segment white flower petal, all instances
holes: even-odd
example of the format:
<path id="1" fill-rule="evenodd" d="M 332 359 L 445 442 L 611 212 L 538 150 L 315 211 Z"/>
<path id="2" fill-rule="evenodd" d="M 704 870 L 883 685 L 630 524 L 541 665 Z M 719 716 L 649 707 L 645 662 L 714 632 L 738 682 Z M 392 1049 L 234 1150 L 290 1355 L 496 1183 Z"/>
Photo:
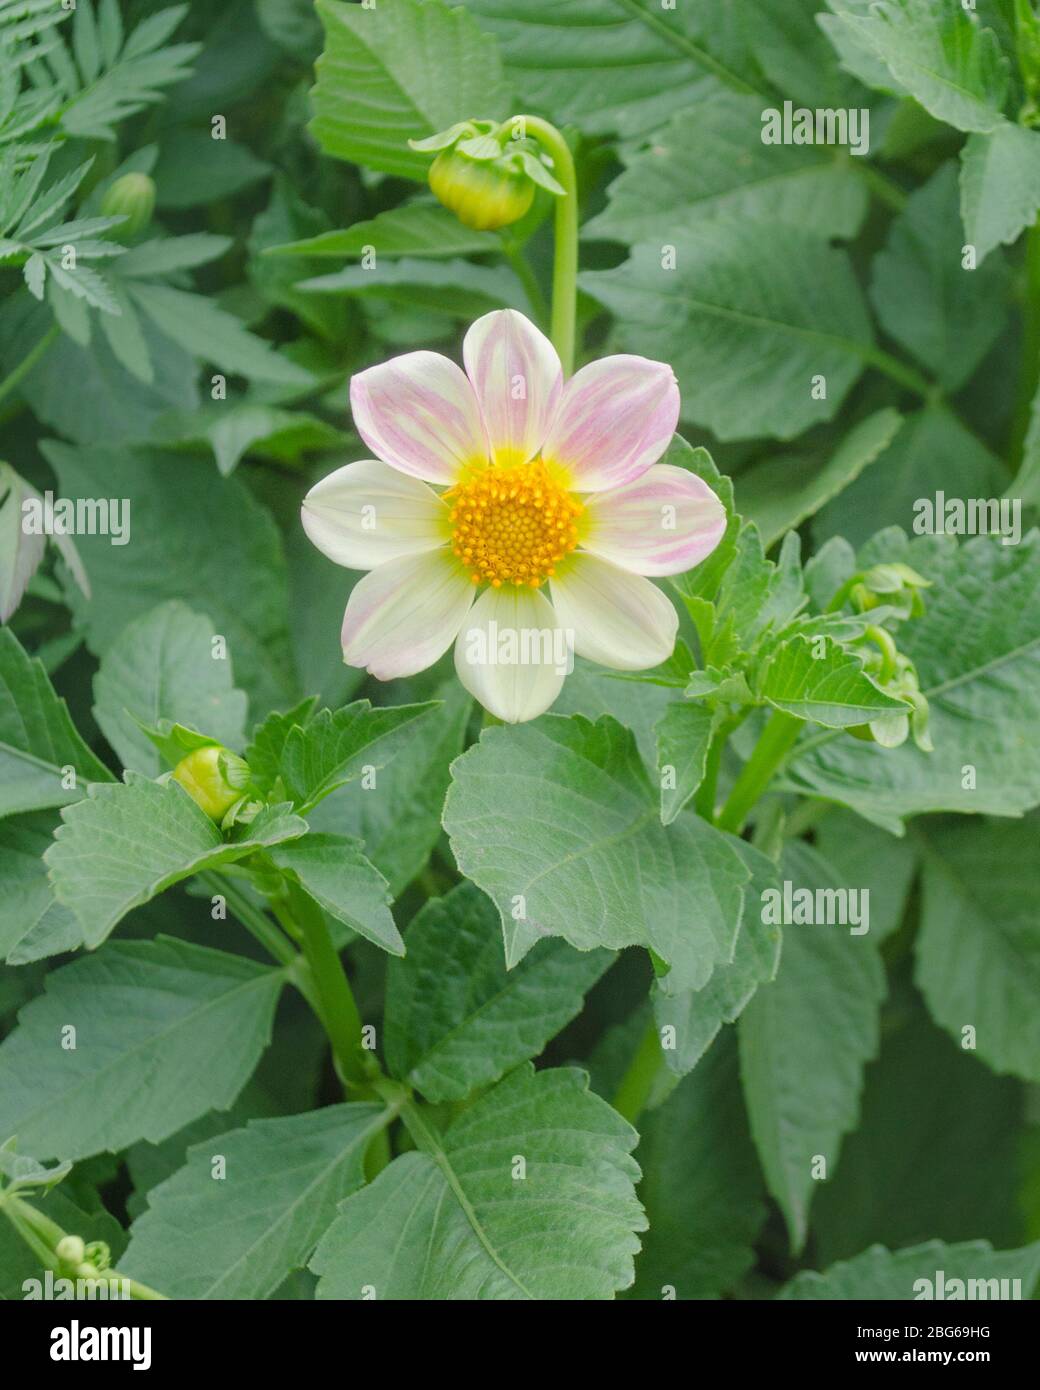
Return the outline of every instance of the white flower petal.
<path id="1" fill-rule="evenodd" d="M 488 711 L 509 724 L 534 719 L 554 703 L 573 660 L 553 607 L 541 591 L 525 587 L 510 586 L 485 590 L 473 606 L 460 631 L 455 648 L 455 666 L 461 683 Z"/>
<path id="2" fill-rule="evenodd" d="M 572 636 L 576 654 L 613 669 L 642 671 L 665 661 L 673 651 L 678 629 L 678 615 L 669 598 L 647 579 L 589 554 L 577 553 L 561 569 L 550 581 L 553 605 L 560 625 Z"/>
<path id="3" fill-rule="evenodd" d="M 563 376 L 559 358 L 551 342 L 527 318 L 513 309 L 489 312 L 473 324 L 465 335 L 463 353 L 466 369 L 481 410 L 493 459 L 500 465 L 527 462 L 539 451 L 563 388 Z"/>
<path id="4" fill-rule="evenodd" d="M 468 378 L 453 361 L 437 353 L 417 350 L 366 370 L 352 377 L 350 393 L 354 423 L 363 440 L 382 460 L 404 473 L 441 484 L 452 484 L 463 466 L 487 461 L 487 444 L 477 400 Z"/>
<path id="5" fill-rule="evenodd" d="M 566 384 L 542 447 L 543 458 L 564 468 L 578 492 L 596 492 L 629 484 L 660 458 L 672 438 L 679 416 L 679 392 L 672 369 L 666 364 L 631 355 L 618 355 L 595 361 L 582 368 Z"/>
<path id="6" fill-rule="evenodd" d="M 391 561 L 366 574 L 353 589 L 346 609 L 341 636 L 344 660 L 349 665 L 363 667 L 379 679 L 385 680 L 412 675 L 433 664 L 451 646 L 473 601 L 474 587 L 449 550 L 444 548 Z"/>
<path id="7" fill-rule="evenodd" d="M 448 507 L 426 483 L 370 458 L 340 467 L 313 486 L 304 499 L 301 510 L 302 525 L 312 543 L 334 562 L 358 570 L 372 569 L 388 561 L 434 549 L 447 543 L 450 528 Z"/>
<path id="8" fill-rule="evenodd" d="M 690 471 L 668 464 L 657 464 L 624 487 L 586 496 L 582 548 L 637 574 L 661 576 L 680 573 L 696 565 L 714 550 L 726 529 L 726 514 L 722 503 L 704 481 Z"/>

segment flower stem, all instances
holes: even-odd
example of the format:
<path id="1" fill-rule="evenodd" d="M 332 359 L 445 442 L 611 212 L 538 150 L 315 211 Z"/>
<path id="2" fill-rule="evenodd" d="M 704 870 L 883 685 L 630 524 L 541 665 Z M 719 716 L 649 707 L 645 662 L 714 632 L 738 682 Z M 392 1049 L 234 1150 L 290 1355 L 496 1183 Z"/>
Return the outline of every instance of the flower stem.
<path id="1" fill-rule="evenodd" d="M 742 830 L 748 813 L 763 794 L 774 775 L 795 744 L 804 722 L 782 711 L 775 711 L 763 731 L 748 761 L 739 775 L 717 820 L 718 827 L 737 835 Z"/>
<path id="2" fill-rule="evenodd" d="M 43 1266 L 58 1274 L 62 1272 L 62 1265 L 54 1249 L 66 1234 L 59 1226 L 30 1204 L 9 1193 L 0 1200 L 0 1208 L 7 1216 L 12 1226 Z M 70 1275 L 106 1284 L 129 1294 L 131 1298 L 143 1301 L 166 1301 L 166 1296 L 146 1285 L 122 1275 L 117 1269 L 91 1270 L 88 1274 Z"/>
<path id="3" fill-rule="evenodd" d="M 60 335 L 60 329 L 57 324 L 53 324 L 21 361 L 0 383 L 0 400 L 2 400 L 14 390 L 36 365 Z"/>
<path id="4" fill-rule="evenodd" d="M 540 144 L 553 160 L 553 175 L 566 192 L 556 198 L 554 230 L 554 261 L 550 336 L 561 360 L 565 377 L 571 374 L 574 366 L 578 251 L 578 203 L 576 171 L 573 156 L 563 136 L 556 127 L 539 117 L 523 115 L 511 118 L 508 124 L 521 129 Z"/>
<path id="5" fill-rule="evenodd" d="M 632 1124 L 636 1123 L 650 1097 L 655 1082 L 664 1064 L 664 1057 L 655 1020 L 651 1019 L 643 1035 L 635 1053 L 617 1089 L 612 1103 L 615 1109 Z"/>
<path id="6" fill-rule="evenodd" d="M 304 953 L 317 994 L 321 1018 L 329 1037 L 338 1071 L 348 1091 L 367 1089 L 370 1081 L 361 1035 L 361 1019 L 341 960 L 333 945 L 320 907 L 295 883 L 287 881 L 285 899 L 272 905 L 281 912 L 287 912 L 293 925 L 299 929 Z"/>

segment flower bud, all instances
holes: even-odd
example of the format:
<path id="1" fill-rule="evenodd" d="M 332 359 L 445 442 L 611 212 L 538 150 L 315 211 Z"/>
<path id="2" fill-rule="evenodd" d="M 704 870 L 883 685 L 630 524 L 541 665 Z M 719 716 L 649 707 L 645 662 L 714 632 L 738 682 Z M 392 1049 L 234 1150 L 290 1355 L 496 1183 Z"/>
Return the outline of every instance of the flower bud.
<path id="1" fill-rule="evenodd" d="M 171 775 L 213 821 L 221 821 L 230 808 L 240 799 L 250 780 L 250 771 L 247 763 L 240 757 L 219 745 L 214 744 L 194 750 L 179 762 Z"/>
<path id="2" fill-rule="evenodd" d="M 124 216 L 127 220 L 110 229 L 108 236 L 114 240 L 129 241 L 140 235 L 150 224 L 154 210 L 156 197 L 156 185 L 148 175 L 141 173 L 128 173 L 116 180 L 105 192 L 101 205 L 101 215 L 108 217 Z"/>
<path id="3" fill-rule="evenodd" d="M 57 1244 L 55 1248 L 55 1254 L 62 1263 L 78 1266 L 85 1260 L 85 1244 L 81 1237 L 66 1234 Z"/>
<path id="4" fill-rule="evenodd" d="M 463 224 L 475 230 L 493 230 L 515 223 L 528 212 L 533 202 L 535 187 L 529 178 L 505 159 L 475 159 L 455 148 L 442 151 L 435 159 L 429 173 L 430 187 L 441 203 L 455 214 Z"/>

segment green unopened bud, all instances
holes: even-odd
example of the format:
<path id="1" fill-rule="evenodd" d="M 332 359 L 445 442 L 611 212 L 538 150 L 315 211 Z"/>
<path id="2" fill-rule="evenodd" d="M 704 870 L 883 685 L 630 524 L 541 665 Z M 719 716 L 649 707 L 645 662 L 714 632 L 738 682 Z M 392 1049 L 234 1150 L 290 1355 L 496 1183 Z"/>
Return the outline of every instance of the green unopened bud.
<path id="1" fill-rule="evenodd" d="M 533 202 L 535 187 L 525 174 L 498 160 L 476 160 L 454 148 L 438 154 L 429 172 L 430 187 L 441 203 L 455 214 L 463 224 L 475 230 L 493 230 L 515 223 L 527 213 Z"/>
<path id="2" fill-rule="evenodd" d="M 55 1254 L 62 1263 L 78 1267 L 84 1261 L 86 1249 L 84 1242 L 80 1237 L 72 1235 L 66 1235 L 55 1245 Z"/>
<path id="3" fill-rule="evenodd" d="M 103 1271 L 111 1267 L 111 1249 L 105 1241 L 93 1241 L 86 1245 L 84 1255 L 84 1263 L 91 1271 Z"/>
<path id="4" fill-rule="evenodd" d="M 245 761 L 225 748 L 215 744 L 194 750 L 177 764 L 172 776 L 212 820 L 221 821 L 230 808 L 239 800 L 250 781 L 250 769 Z"/>
<path id="5" fill-rule="evenodd" d="M 112 239 L 128 241 L 138 237 L 149 225 L 153 215 L 156 197 L 156 185 L 148 175 L 141 173 L 128 173 L 116 180 L 105 192 L 101 205 L 101 215 L 108 217 L 124 216 L 127 220 L 110 229 L 108 234 Z"/>

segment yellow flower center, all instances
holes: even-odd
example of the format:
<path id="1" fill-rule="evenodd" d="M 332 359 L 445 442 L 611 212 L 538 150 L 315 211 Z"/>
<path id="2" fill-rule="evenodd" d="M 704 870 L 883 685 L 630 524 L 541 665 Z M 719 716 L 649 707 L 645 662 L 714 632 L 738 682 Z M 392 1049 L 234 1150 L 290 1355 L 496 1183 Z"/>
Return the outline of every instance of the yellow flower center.
<path id="1" fill-rule="evenodd" d="M 537 588 L 554 574 L 556 565 L 579 544 L 578 521 L 584 507 L 554 479 L 541 461 L 516 466 L 490 466 L 471 472 L 443 495 L 451 508 L 452 548 L 475 584 L 486 582 L 497 588 L 509 583 Z"/>

